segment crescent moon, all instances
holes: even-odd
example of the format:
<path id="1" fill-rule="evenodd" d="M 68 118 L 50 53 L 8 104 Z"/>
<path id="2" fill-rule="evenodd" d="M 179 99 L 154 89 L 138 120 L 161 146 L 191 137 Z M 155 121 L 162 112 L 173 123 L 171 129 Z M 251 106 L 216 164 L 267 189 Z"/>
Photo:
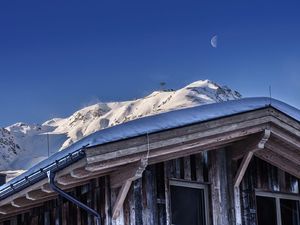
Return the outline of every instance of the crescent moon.
<path id="1" fill-rule="evenodd" d="M 216 35 L 212 37 L 210 42 L 212 47 L 215 48 L 217 48 L 218 42 L 218 36 Z"/>

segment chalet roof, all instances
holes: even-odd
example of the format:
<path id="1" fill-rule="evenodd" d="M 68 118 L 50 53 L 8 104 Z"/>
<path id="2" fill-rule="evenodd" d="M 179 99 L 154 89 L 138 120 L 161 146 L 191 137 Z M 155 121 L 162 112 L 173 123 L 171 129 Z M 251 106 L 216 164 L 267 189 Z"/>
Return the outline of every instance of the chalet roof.
<path id="1" fill-rule="evenodd" d="M 131 121 L 112 127 L 98 131 L 84 138 L 63 150 L 51 156 L 47 159 L 37 164 L 24 173 L 4 185 L 0 187 L 0 200 L 6 197 L 6 195 L 4 196 L 8 189 L 21 190 L 22 185 L 31 185 L 39 180 L 35 178 L 44 178 L 45 172 L 63 159 L 70 158 L 80 158 L 83 147 L 91 148 L 92 147 L 135 137 L 190 125 L 202 122 L 216 119 L 234 115 L 265 108 L 272 107 L 285 114 L 297 121 L 300 122 L 300 110 L 297 109 L 280 101 L 274 99 L 263 97 L 259 97 L 257 98 L 248 98 L 204 105 L 172 111 L 142 118 Z M 73 161 L 68 161 L 66 165 L 70 165 Z"/>

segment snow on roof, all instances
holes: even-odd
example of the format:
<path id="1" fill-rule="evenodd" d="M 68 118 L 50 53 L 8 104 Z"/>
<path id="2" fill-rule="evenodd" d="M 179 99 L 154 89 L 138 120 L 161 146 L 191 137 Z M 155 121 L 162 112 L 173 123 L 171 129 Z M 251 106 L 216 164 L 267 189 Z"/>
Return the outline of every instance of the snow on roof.
<path id="1" fill-rule="evenodd" d="M 215 103 L 181 109 L 133 120 L 128 122 L 98 131 L 84 138 L 61 151 L 54 154 L 47 159 L 37 164 L 22 174 L 0 187 L 0 192 L 12 184 L 20 181 L 43 168 L 66 156 L 79 150 L 84 146 L 92 147 L 94 146 L 135 137 L 169 129 L 176 128 L 223 117 L 250 111 L 259 109 L 271 106 L 300 122 L 300 110 L 278 100 L 264 97 L 256 97 L 254 98 L 245 98 L 237 100 L 232 100 L 219 103 Z"/>

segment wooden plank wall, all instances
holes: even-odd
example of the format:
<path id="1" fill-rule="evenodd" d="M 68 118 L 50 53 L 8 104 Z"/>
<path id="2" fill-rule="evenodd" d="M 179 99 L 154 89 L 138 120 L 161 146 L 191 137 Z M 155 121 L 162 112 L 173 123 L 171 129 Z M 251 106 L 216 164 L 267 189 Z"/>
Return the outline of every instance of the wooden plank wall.
<path id="1" fill-rule="evenodd" d="M 112 225 L 124 224 L 122 222 L 126 225 L 162 225 L 171 224 L 171 217 L 169 196 L 165 197 L 169 194 L 169 179 L 180 179 L 190 181 L 206 182 L 208 181 L 207 155 L 206 153 L 199 153 L 199 154 L 172 160 L 147 167 L 141 179 L 134 181 L 134 182 L 130 189 L 124 204 L 122 215 L 116 221 L 112 221 Z M 117 190 L 112 190 L 112 192 L 117 192 Z"/>
<path id="2" fill-rule="evenodd" d="M 209 194 L 210 224 L 218 224 L 231 225 L 235 224 L 233 189 L 233 178 L 237 169 L 238 162 L 231 161 L 231 151 L 224 149 L 219 149 L 190 156 L 176 159 L 153 165 L 147 167 L 141 179 L 134 181 L 125 200 L 124 204 L 119 217 L 115 221 L 111 217 L 112 209 L 118 194 L 119 189 L 111 189 L 108 176 L 92 180 L 87 184 L 70 190 L 70 193 L 83 202 L 100 212 L 102 219 L 101 223 L 104 225 L 171 225 L 171 217 L 169 189 L 169 179 L 179 179 L 183 180 L 203 183 L 207 183 L 209 188 Z M 278 191 L 290 193 L 299 193 L 299 182 L 296 178 L 255 157 L 250 164 L 240 186 L 240 193 L 242 212 L 242 221 L 244 225 L 256 225 L 256 217 L 255 188 L 273 191 Z M 64 199 L 59 198 L 46 202 L 42 207 L 35 208 L 28 212 L 14 217 L 4 222 L 0 222 L 0 225 L 95 225 L 94 219 L 85 212 Z"/>
<path id="3" fill-rule="evenodd" d="M 95 224 L 94 219 L 87 215 L 85 211 L 77 207 L 73 204 L 59 197 L 58 198 L 44 203 L 43 206 L 35 208 L 28 212 L 18 215 L 7 221 L 0 223 L 0 225 L 91 225 Z M 95 209 L 100 211 L 102 215 L 104 215 L 105 189 L 104 191 L 105 183 L 105 178 L 93 179 L 90 183 L 85 185 L 72 189 L 69 193 Z M 104 223 L 105 218 L 103 218 Z"/>
<path id="4" fill-rule="evenodd" d="M 199 154 L 176 159 L 161 163 L 149 166 L 145 170 L 142 178 L 134 181 L 130 189 L 119 216 L 116 220 L 111 220 L 111 210 L 118 194 L 119 188 L 110 190 L 109 177 L 104 177 L 96 179 L 85 185 L 72 189 L 69 193 L 100 212 L 102 216 L 101 224 L 108 225 L 163 225 L 170 224 L 170 203 L 166 195 L 168 192 L 170 178 L 180 179 L 189 181 L 208 182 L 208 178 L 207 153 L 199 153 Z M 59 198 L 44 203 L 42 207 L 36 208 L 27 213 L 16 216 L 7 221 L 0 223 L 0 225 L 57 225 L 95 225 L 94 219 L 85 212 L 64 199 Z"/>

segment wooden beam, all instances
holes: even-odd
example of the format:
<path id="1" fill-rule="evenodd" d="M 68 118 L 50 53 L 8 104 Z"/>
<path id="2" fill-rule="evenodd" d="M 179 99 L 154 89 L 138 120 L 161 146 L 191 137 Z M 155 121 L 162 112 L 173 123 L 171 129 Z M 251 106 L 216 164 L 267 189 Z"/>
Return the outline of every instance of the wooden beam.
<path id="1" fill-rule="evenodd" d="M 4 206 L 0 207 L 0 223 L 10 219 L 11 218 L 16 215 L 19 215 L 26 212 L 35 207 L 38 207 L 42 205 L 41 203 L 37 203 L 39 204 L 35 204 L 32 206 L 26 207 L 16 208 L 12 206 L 11 205 L 11 204 Z"/>
<path id="2" fill-rule="evenodd" d="M 234 182 L 234 187 L 236 187 L 238 188 L 242 180 L 250 162 L 255 152 L 259 150 L 264 149 L 265 145 L 269 139 L 270 137 L 271 131 L 268 129 L 266 129 L 263 134 L 261 138 L 254 143 L 251 147 L 251 144 L 248 148 L 248 152 L 244 157 L 240 166 L 235 177 Z"/>
<path id="3" fill-rule="evenodd" d="M 267 123 L 271 120 L 270 115 L 262 118 L 256 119 L 249 121 L 242 121 L 235 124 L 220 125 L 217 127 L 213 127 L 204 129 L 200 132 L 190 134 L 190 131 L 186 127 L 186 134 L 185 134 L 167 139 L 163 136 L 157 141 L 155 141 L 150 138 L 150 152 L 155 149 L 165 148 L 167 147 L 169 148 L 177 146 L 181 146 L 185 143 L 200 142 L 198 141 L 204 142 L 210 140 L 212 144 L 220 139 L 224 139 L 226 135 L 230 134 L 235 132 L 237 137 L 237 135 L 242 136 L 249 135 L 244 133 L 245 131 L 247 134 L 247 130 L 254 129 L 255 126 L 261 126 Z M 124 143 L 119 147 L 120 149 L 116 151 L 106 152 L 108 153 L 102 153 L 101 150 L 98 151 L 90 149 L 86 149 L 87 159 L 87 164 L 90 164 L 118 158 L 123 157 L 130 155 L 138 154 L 147 152 L 148 148 L 148 143 L 144 139 L 144 142 L 138 144 L 139 145 L 128 148 L 124 148 Z"/>
<path id="4" fill-rule="evenodd" d="M 50 196 L 50 193 L 46 193 L 40 189 L 41 190 L 37 190 L 31 191 L 25 194 L 26 199 L 33 201 L 35 201 L 50 197 L 51 196 L 55 196 L 57 195 L 54 191 L 53 193 L 52 191 Z"/>
<path id="5" fill-rule="evenodd" d="M 63 169 L 57 172 L 57 176 L 56 174 L 57 177 L 62 176 L 68 174 L 72 171 L 78 168 L 84 168 L 86 164 L 86 159 L 84 159 L 86 158 L 82 159 L 78 161 Z"/>
<path id="6" fill-rule="evenodd" d="M 235 217 L 235 221 L 236 225 L 241 225 L 242 223 L 242 218 L 241 207 L 240 200 L 241 202 L 240 195 L 240 187 L 239 187 L 241 182 L 253 156 L 255 152 L 259 150 L 264 149 L 265 146 L 270 137 L 271 131 L 268 129 L 266 129 L 260 139 L 259 137 L 253 144 L 248 143 L 248 147 L 244 148 L 248 151 L 244 157 L 234 179 L 234 197 Z"/>
<path id="7" fill-rule="evenodd" d="M 21 205 L 17 200 L 13 200 L 11 203 L 12 206 L 17 208 L 21 208 L 22 207 L 22 203 Z"/>
<path id="8" fill-rule="evenodd" d="M 235 224 L 238 225 L 242 225 L 242 220 L 241 205 L 240 188 L 238 187 L 234 187 L 234 199 L 235 215 Z"/>
<path id="9" fill-rule="evenodd" d="M 239 129 L 241 124 L 245 124 L 245 122 L 249 124 L 249 126 L 253 126 L 264 123 L 264 119 L 269 118 L 266 122 L 270 121 L 270 113 L 268 109 L 261 109 L 254 112 L 249 112 L 237 115 L 203 122 L 191 125 L 170 130 L 164 131 L 149 135 L 149 139 L 151 144 L 150 150 L 153 148 L 152 144 L 167 139 L 171 140 L 172 139 L 178 143 L 174 138 L 178 137 L 182 137 L 186 135 L 192 135 L 189 137 L 193 138 L 193 134 L 199 135 L 200 134 L 219 127 L 219 128 L 236 124 L 236 129 Z M 124 149 L 124 145 L 128 148 L 145 145 L 147 143 L 147 139 L 146 134 L 129 140 L 125 140 L 107 144 L 101 145 L 91 148 L 86 149 L 87 159 L 97 155 L 103 155 L 107 153 L 116 152 Z M 179 142 L 181 140 L 177 139 Z M 252 121 L 252 123 L 248 122 Z"/>
<path id="10" fill-rule="evenodd" d="M 44 184 L 41 186 L 41 190 L 46 193 L 53 193 L 54 192 L 48 183 L 45 184 Z"/>
<path id="11" fill-rule="evenodd" d="M 292 146 L 297 149 L 299 149 L 300 143 L 300 136 L 296 134 L 295 130 L 289 131 L 283 129 L 277 126 L 272 126 L 271 128 L 272 136 L 286 143 L 291 146 Z M 292 132 L 294 131 L 295 133 Z"/>
<path id="12" fill-rule="evenodd" d="M 125 167 L 126 166 L 118 166 L 114 167 L 106 168 L 102 170 L 97 170 L 93 172 L 85 172 L 89 174 L 81 177 L 75 178 L 72 176 L 72 172 L 69 174 L 62 176 L 58 177 L 56 180 L 56 181 L 64 190 L 66 187 L 73 186 L 79 186 L 80 183 L 83 183 L 95 178 L 102 177 L 100 176 L 105 176 L 119 169 L 121 169 Z"/>
<path id="13" fill-rule="evenodd" d="M 115 188 L 121 185 L 122 185 L 117 197 L 116 201 L 115 201 L 112 214 L 112 218 L 116 220 L 119 215 L 120 211 L 122 207 L 131 185 L 133 181 L 138 179 L 142 177 L 143 172 L 148 164 L 148 160 L 144 158 L 137 164 L 135 166 L 131 165 L 126 169 L 121 170 L 123 171 L 119 171 L 111 175 L 110 182 L 112 188 Z"/>
<path id="14" fill-rule="evenodd" d="M 123 205 L 125 199 L 132 183 L 132 180 L 127 180 L 122 186 L 119 192 L 118 196 L 114 205 L 113 210 L 112 217 L 114 220 L 117 219 L 120 214 L 120 211 Z"/>
<path id="15" fill-rule="evenodd" d="M 47 180 L 45 179 L 32 185 L 15 194 L 4 199 L 0 201 L 0 207 L 4 205 L 9 204 L 15 199 L 17 198 L 24 197 L 26 193 L 30 191 L 39 189 L 41 186 L 47 183 Z"/>
<path id="16" fill-rule="evenodd" d="M 138 162 L 123 168 L 122 169 L 115 172 L 110 175 L 110 184 L 112 188 L 116 188 L 121 186 L 128 180 L 132 180 L 132 181 L 142 177 L 143 172 L 148 164 L 148 163 L 147 159 L 143 159 Z"/>
<path id="17" fill-rule="evenodd" d="M 259 134 L 255 134 L 251 135 L 245 139 L 243 139 L 234 143 L 230 146 L 231 156 L 232 160 L 237 161 L 240 159 L 242 159 L 249 151 L 249 146 L 254 146 L 253 142 L 254 143 L 257 143 L 257 140 L 261 139 L 261 133 L 257 133 Z"/>
<path id="18" fill-rule="evenodd" d="M 300 128 L 298 127 L 300 123 L 299 122 L 297 123 L 294 122 L 291 124 L 283 122 L 280 118 L 272 116 L 271 115 L 270 122 L 275 126 L 271 128 L 276 128 L 276 127 L 280 129 L 285 131 L 285 133 L 290 134 L 299 138 L 300 136 Z M 274 135 L 276 134 L 273 131 Z"/>
<path id="19" fill-rule="evenodd" d="M 229 132 L 224 133 L 221 135 L 210 137 L 205 138 L 192 142 L 183 142 L 179 144 L 168 146 L 166 146 L 163 148 L 154 149 L 150 150 L 149 159 L 149 163 L 152 164 L 168 160 L 168 159 L 181 157 L 207 150 L 208 149 L 215 149 L 220 147 L 233 141 L 239 140 L 243 137 L 245 137 L 252 134 L 261 132 L 266 129 L 267 125 L 263 123 L 263 125 L 250 128 L 246 130 L 240 130 Z M 90 171 L 96 171 L 106 169 L 117 166 L 124 165 L 138 161 L 145 155 L 145 151 L 141 153 L 138 153 L 108 160 L 103 159 L 103 162 L 94 163 L 86 166 L 86 169 Z"/>
<path id="20" fill-rule="evenodd" d="M 295 163 L 300 165 L 300 148 L 296 149 L 291 146 L 286 145 L 282 145 L 281 143 L 270 140 L 266 145 L 267 148 L 275 152 L 276 152 L 286 158 L 294 162 Z"/>
<path id="21" fill-rule="evenodd" d="M 86 170 L 84 167 L 82 168 L 78 168 L 71 171 L 70 174 L 73 178 L 81 179 L 85 177 L 89 177 L 87 176 L 91 175 L 91 172 Z"/>
<path id="22" fill-rule="evenodd" d="M 298 178 L 300 178 L 300 165 L 293 162 L 279 154 L 278 153 L 266 148 L 264 150 L 255 152 L 255 156 L 259 157 L 260 159 L 264 160 L 269 163 L 290 174 Z"/>
<path id="23" fill-rule="evenodd" d="M 57 193 L 53 193 L 55 194 L 40 196 L 40 198 L 36 198 L 35 200 L 28 199 L 27 197 L 23 197 L 16 199 L 15 199 L 10 203 L 11 205 L 12 206 L 16 208 L 30 207 L 32 205 L 43 202 L 50 200 L 56 197 L 57 195 Z"/>
<path id="24" fill-rule="evenodd" d="M 68 185 L 74 183 L 75 183 L 79 180 L 75 178 L 74 178 L 69 174 L 61 177 L 58 177 L 56 180 L 57 183 L 61 185 Z"/>
<path id="25" fill-rule="evenodd" d="M 234 179 L 234 187 L 238 188 L 243 178 L 245 173 L 252 158 L 254 154 L 254 152 L 253 151 L 249 151 L 244 157 L 240 166 L 238 170 Z"/>
<path id="26" fill-rule="evenodd" d="M 211 197 L 212 215 L 212 224 L 217 225 L 231 225 L 229 218 L 230 211 L 231 209 L 229 197 L 229 190 L 228 185 L 229 181 L 228 178 L 229 172 L 226 164 L 227 162 L 226 151 L 228 150 L 222 149 L 218 149 L 218 150 L 210 152 L 210 162 L 211 164 L 209 168 L 209 174 L 211 185 L 211 192 L 210 199 Z"/>
<path id="27" fill-rule="evenodd" d="M 0 208 L 0 214 L 5 215 L 7 214 L 7 211 Z"/>

